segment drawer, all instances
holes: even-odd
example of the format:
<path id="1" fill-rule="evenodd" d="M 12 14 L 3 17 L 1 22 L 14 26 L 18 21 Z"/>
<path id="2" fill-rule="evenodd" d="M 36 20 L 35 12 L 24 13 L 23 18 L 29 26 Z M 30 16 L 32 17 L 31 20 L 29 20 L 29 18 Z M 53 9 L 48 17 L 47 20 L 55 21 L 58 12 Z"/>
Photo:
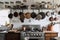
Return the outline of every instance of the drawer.
<path id="1" fill-rule="evenodd" d="M 0 40 L 5 40 L 5 38 L 4 37 L 0 37 Z"/>
<path id="2" fill-rule="evenodd" d="M 0 34 L 0 38 L 1 37 L 5 36 L 5 34 Z"/>
<path id="3" fill-rule="evenodd" d="M 45 36 L 52 36 L 49 34 L 45 34 Z"/>
<path id="4" fill-rule="evenodd" d="M 55 37 L 59 35 L 57 34 L 51 34 L 51 36 Z"/>

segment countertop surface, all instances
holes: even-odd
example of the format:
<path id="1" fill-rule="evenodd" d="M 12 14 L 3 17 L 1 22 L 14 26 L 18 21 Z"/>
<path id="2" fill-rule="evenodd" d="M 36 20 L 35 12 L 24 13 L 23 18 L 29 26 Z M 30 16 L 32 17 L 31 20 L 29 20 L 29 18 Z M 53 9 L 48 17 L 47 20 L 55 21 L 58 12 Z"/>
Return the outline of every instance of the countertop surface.
<path id="1" fill-rule="evenodd" d="M 45 33 L 57 33 L 59 32 L 49 31 L 42 31 Z"/>
<path id="2" fill-rule="evenodd" d="M 11 30 L 9 31 L 0 31 L 0 33 L 6 33 L 11 32 L 16 33 L 20 33 L 20 31 L 15 30 Z M 57 33 L 59 32 L 49 31 L 43 31 L 43 33 Z"/>

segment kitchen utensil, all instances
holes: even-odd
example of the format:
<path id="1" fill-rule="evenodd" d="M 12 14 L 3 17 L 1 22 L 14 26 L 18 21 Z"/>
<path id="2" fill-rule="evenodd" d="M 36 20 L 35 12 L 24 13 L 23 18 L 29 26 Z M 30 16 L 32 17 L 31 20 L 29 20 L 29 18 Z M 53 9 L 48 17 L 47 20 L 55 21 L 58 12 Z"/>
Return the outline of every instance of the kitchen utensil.
<path id="1" fill-rule="evenodd" d="M 43 17 L 40 19 L 44 19 L 45 17 L 45 13 L 43 12 L 39 12 L 39 14 Z"/>
<path id="2" fill-rule="evenodd" d="M 36 20 L 38 20 L 42 19 L 42 17 L 39 13 L 36 17 Z"/>
<path id="3" fill-rule="evenodd" d="M 25 13 L 21 12 L 21 10 L 20 9 L 19 16 L 20 16 Z"/>
<path id="4" fill-rule="evenodd" d="M 24 22 L 24 18 L 25 18 L 23 11 L 23 9 L 21 13 L 21 9 L 19 13 L 20 19 L 21 20 L 19 21 Z"/>
<path id="5" fill-rule="evenodd" d="M 20 5 L 16 5 L 16 8 L 19 9 L 20 9 Z"/>
<path id="6" fill-rule="evenodd" d="M 50 23 L 47 28 L 47 31 L 52 31 L 53 25 L 54 24 Z"/>
<path id="7" fill-rule="evenodd" d="M 25 18 L 30 19 L 31 17 L 31 13 L 27 12 L 26 14 L 25 12 Z"/>
<path id="8" fill-rule="evenodd" d="M 5 2 L 5 4 L 9 4 L 9 2 Z"/>
<path id="9" fill-rule="evenodd" d="M 57 21 L 57 17 L 55 17 L 54 20 Z"/>
<path id="10" fill-rule="evenodd" d="M 37 9 L 37 6 L 34 4 L 32 4 L 31 7 L 31 9 Z"/>
<path id="11" fill-rule="evenodd" d="M 21 1 L 16 1 L 16 3 L 21 3 Z"/>
<path id="12" fill-rule="evenodd" d="M 60 11 L 59 10 L 58 15 L 60 15 Z"/>
<path id="13" fill-rule="evenodd" d="M 46 16 L 50 17 L 49 16 L 49 11 L 47 11 L 46 14 Z"/>
<path id="14" fill-rule="evenodd" d="M 18 12 L 15 11 L 14 13 L 14 17 L 18 17 Z"/>
<path id="15" fill-rule="evenodd" d="M 0 4 L 4 4 L 4 3 L 0 1 Z"/>
<path id="16" fill-rule="evenodd" d="M 40 8 L 45 8 L 46 2 L 44 1 L 42 1 L 40 6 L 42 7 Z"/>
<path id="17" fill-rule="evenodd" d="M 13 14 L 11 12 L 9 15 L 8 13 L 8 18 L 11 19 L 13 18 Z"/>
<path id="18" fill-rule="evenodd" d="M 56 16 L 56 14 L 54 20 L 57 21 L 58 19 Z"/>
<path id="19" fill-rule="evenodd" d="M 54 21 L 54 19 L 55 18 L 51 17 L 50 16 L 49 21 Z"/>
<path id="20" fill-rule="evenodd" d="M 20 21 L 23 22 L 24 22 L 24 17 L 25 19 L 24 14 L 21 14 L 20 17 Z"/>
<path id="21" fill-rule="evenodd" d="M 32 14 L 31 12 L 31 17 L 34 18 L 38 15 L 34 12 L 34 8 Z"/>
<path id="22" fill-rule="evenodd" d="M 14 4 L 14 2 L 10 1 L 10 4 Z"/>
<path id="23" fill-rule="evenodd" d="M 51 15 L 54 15 L 54 12 L 51 12 Z"/>

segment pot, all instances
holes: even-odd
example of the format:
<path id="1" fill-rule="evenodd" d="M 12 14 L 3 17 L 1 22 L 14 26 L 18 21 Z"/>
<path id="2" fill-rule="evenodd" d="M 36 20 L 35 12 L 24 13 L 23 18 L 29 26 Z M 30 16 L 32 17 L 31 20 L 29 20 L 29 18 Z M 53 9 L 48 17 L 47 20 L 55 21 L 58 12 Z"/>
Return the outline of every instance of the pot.
<path id="1" fill-rule="evenodd" d="M 12 19 L 13 18 L 13 14 L 11 12 L 9 15 L 8 13 L 8 18 Z"/>
<path id="2" fill-rule="evenodd" d="M 27 12 L 26 14 L 25 12 L 25 18 L 30 19 L 31 17 L 31 13 Z"/>

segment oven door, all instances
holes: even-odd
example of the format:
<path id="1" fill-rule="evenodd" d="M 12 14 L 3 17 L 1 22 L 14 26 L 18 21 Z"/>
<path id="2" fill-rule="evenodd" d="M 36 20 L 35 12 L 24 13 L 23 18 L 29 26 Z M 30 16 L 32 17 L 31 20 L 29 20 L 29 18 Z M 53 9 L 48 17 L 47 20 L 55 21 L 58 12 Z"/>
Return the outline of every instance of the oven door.
<path id="1" fill-rule="evenodd" d="M 28 40 L 44 40 L 44 37 L 26 37 L 23 39 Z"/>

